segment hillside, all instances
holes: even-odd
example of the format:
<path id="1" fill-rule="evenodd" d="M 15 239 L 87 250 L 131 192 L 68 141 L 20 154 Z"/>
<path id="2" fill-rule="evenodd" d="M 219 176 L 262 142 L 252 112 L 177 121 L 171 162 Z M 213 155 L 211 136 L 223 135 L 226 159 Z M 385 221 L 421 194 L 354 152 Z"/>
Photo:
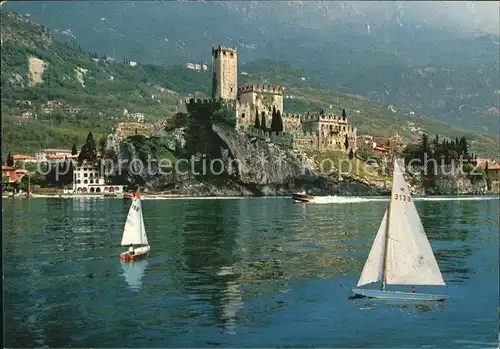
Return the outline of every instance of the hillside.
<path id="1" fill-rule="evenodd" d="M 71 147 L 72 143 L 82 144 L 88 132 L 92 131 L 97 139 L 110 132 L 117 123 L 123 121 L 133 121 L 123 112 L 146 114 L 145 122 L 151 122 L 174 113 L 177 98 L 191 94 L 210 95 L 211 71 L 196 72 L 179 65 L 165 66 L 146 65 L 130 66 L 121 59 L 115 60 L 98 53 L 90 52 L 76 43 L 72 44 L 60 42 L 53 37 L 49 29 L 31 22 L 27 17 L 1 10 L 2 57 L 1 73 L 2 99 L 2 132 L 3 152 L 32 153 L 44 147 Z M 240 75 L 239 82 L 266 82 L 283 84 L 286 88 L 285 111 L 293 113 L 322 108 L 339 111 L 341 107 L 346 108 L 349 116 L 357 125 L 359 134 L 366 133 L 389 137 L 397 132 L 409 139 L 418 137 L 416 128 L 454 138 L 463 135 L 473 140 L 473 151 L 497 156 L 497 139 L 467 132 L 461 129 L 418 115 L 413 117 L 408 113 L 390 111 L 388 106 L 377 105 L 363 98 L 318 87 L 320 83 L 311 78 L 301 79 L 306 73 L 285 63 L 268 60 L 257 60 L 240 65 L 239 69 L 248 75 Z M 43 112 L 42 107 L 48 100 L 59 100 L 64 106 L 47 113 Z M 29 112 L 34 114 L 25 121 L 20 121 L 14 117 Z M 80 109 L 79 114 L 65 111 L 64 105 Z M 210 47 L 206 46 L 205 56 L 210 59 Z M 414 124 L 411 128 L 408 123 Z"/>
<path id="2" fill-rule="evenodd" d="M 78 42 L 87 48 L 115 57 L 127 57 L 144 63 L 172 65 L 187 62 L 210 62 L 206 47 L 220 43 L 238 47 L 242 64 L 269 57 L 303 69 L 306 76 L 315 81 L 322 87 L 359 95 L 377 103 L 393 105 L 398 110 L 423 114 L 467 130 L 497 136 L 499 129 L 500 66 L 499 62 L 498 11 L 494 2 L 479 4 L 443 2 L 412 3 L 408 2 L 342 2 L 320 1 L 311 2 L 295 1 L 267 2 L 207 2 L 178 1 L 174 2 L 6 2 L 5 8 L 25 13 L 53 29 L 57 37 L 70 43 Z"/>

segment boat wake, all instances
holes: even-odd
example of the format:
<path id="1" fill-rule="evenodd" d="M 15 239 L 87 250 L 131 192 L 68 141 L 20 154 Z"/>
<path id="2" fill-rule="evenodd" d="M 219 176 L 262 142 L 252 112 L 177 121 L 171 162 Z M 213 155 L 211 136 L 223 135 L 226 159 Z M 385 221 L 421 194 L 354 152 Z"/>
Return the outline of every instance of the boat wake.
<path id="1" fill-rule="evenodd" d="M 494 200 L 498 200 L 498 196 L 474 196 L 460 197 L 457 196 L 453 197 L 414 197 L 413 199 L 416 201 L 475 201 Z"/>
<path id="2" fill-rule="evenodd" d="M 313 200 L 309 201 L 309 203 L 320 204 L 343 204 L 348 203 L 379 202 L 389 201 L 389 197 L 370 197 L 348 196 L 318 196 Z M 498 200 L 498 196 L 471 196 L 465 197 L 451 196 L 449 197 L 413 197 L 413 201 L 475 201 L 494 200 Z"/>
<path id="3" fill-rule="evenodd" d="M 339 203 L 337 204 L 350 203 L 358 203 L 374 201 L 386 201 L 389 199 L 385 198 L 365 198 L 361 197 L 339 196 L 318 196 L 313 200 L 309 201 L 309 203 L 322 204 Z"/>
<path id="4" fill-rule="evenodd" d="M 143 197 L 143 200 L 229 200 L 242 199 L 245 197 L 163 197 L 159 196 L 157 197 Z"/>

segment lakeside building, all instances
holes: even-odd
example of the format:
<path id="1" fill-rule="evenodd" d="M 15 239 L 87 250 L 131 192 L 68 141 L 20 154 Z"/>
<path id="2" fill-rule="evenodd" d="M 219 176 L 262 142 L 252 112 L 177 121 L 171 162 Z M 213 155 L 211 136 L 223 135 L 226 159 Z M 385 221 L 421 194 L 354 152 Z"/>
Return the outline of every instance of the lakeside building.
<path id="1" fill-rule="evenodd" d="M 106 184 L 103 176 L 101 176 L 97 170 L 90 164 L 85 164 L 80 167 L 74 169 L 73 178 L 73 193 L 117 193 L 119 194 L 124 192 L 124 186 L 120 185 Z"/>

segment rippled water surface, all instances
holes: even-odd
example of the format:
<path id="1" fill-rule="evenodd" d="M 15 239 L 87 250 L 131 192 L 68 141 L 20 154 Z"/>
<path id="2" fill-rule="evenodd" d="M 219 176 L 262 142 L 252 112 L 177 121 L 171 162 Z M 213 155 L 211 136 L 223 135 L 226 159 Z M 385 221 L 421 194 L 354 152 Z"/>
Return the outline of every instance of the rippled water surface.
<path id="1" fill-rule="evenodd" d="M 368 300 L 348 300 L 352 289 L 356 284 L 388 202 L 380 200 L 318 204 L 295 204 L 285 198 L 257 198 L 226 200 L 143 200 L 144 218 L 151 250 L 149 258 L 132 266 L 122 265 L 119 260 L 121 234 L 130 203 L 120 199 L 61 199 L 3 200 L 4 306 L 7 347 L 267 347 L 288 346 L 311 347 L 354 347 L 407 348 L 424 346 L 440 348 L 456 347 L 496 348 L 498 333 L 499 236 L 498 203 L 496 199 L 466 200 L 423 200 L 416 203 L 447 285 L 443 287 L 417 287 L 417 291 L 449 294 L 450 298 L 447 302 L 417 304 L 411 303 L 392 304 Z"/>

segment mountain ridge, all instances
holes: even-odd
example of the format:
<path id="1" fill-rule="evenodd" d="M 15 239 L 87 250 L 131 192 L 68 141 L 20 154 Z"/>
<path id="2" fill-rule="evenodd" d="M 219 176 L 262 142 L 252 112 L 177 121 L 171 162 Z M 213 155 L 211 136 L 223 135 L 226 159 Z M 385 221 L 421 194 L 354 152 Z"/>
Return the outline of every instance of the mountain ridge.
<path id="1" fill-rule="evenodd" d="M 76 43 L 62 43 L 52 37 L 48 29 L 32 22 L 28 17 L 1 10 L 2 20 L 2 103 L 3 141 L 12 149 L 6 150 L 29 152 L 45 147 L 70 146 L 73 142 L 80 144 L 91 130 L 96 139 L 111 132 L 117 123 L 129 120 L 124 114 L 145 113 L 146 122 L 151 123 L 175 113 L 177 100 L 182 97 L 210 95 L 211 85 L 211 70 L 196 72 L 179 65 L 166 67 L 141 64 L 133 67 L 120 60 L 114 61 L 104 55 L 88 52 Z M 495 154 L 497 148 L 494 138 L 481 136 L 419 115 L 415 118 L 401 111 L 391 112 L 386 105 L 376 105 L 359 96 L 343 94 L 323 88 L 312 78 L 308 78 L 305 70 L 271 59 L 261 59 L 240 64 L 239 70 L 248 74 L 239 76 L 240 85 L 247 82 L 283 84 L 285 88 L 285 112 L 302 113 L 311 110 L 327 109 L 338 110 L 345 106 L 349 116 L 358 126 L 359 133 L 373 133 L 379 136 L 391 136 L 398 132 L 408 139 L 418 138 L 418 134 L 410 130 L 410 122 L 431 133 L 435 132 L 452 137 L 467 135 L 471 141 L 475 151 Z M 58 110 L 45 114 L 41 112 L 46 101 L 55 99 L 82 112 L 73 114 Z M 29 132 L 18 125 L 14 117 L 24 112 L 31 112 L 39 115 L 39 119 L 26 121 Z M 43 71 L 38 72 L 38 81 L 30 86 L 29 59 L 44 66 Z M 210 57 L 210 46 L 205 48 L 205 57 Z M 22 104 L 28 100 L 31 106 Z M 38 40 L 45 35 L 45 41 Z"/>
<path id="2" fill-rule="evenodd" d="M 3 6 L 25 12 L 55 30 L 57 38 L 80 43 L 87 48 L 115 57 L 126 57 L 142 63 L 168 65 L 194 61 L 207 62 L 206 47 L 221 43 L 239 48 L 241 63 L 272 57 L 277 61 L 283 61 L 304 70 L 323 86 L 346 93 L 362 95 L 376 103 L 391 104 L 404 110 L 426 115 L 469 130 L 497 136 L 500 126 L 499 96 L 494 92 L 500 88 L 500 65 L 498 57 L 498 36 L 491 34 L 492 30 L 480 32 L 473 16 L 466 23 L 451 19 L 447 22 L 431 11 L 427 13 L 413 4 L 402 3 L 392 4 L 381 3 L 373 4 L 317 2 L 313 4 L 298 2 L 263 3 L 257 2 L 236 3 L 232 2 L 108 3 L 81 2 L 75 3 L 7 3 Z M 428 8 L 450 8 L 474 15 L 474 10 L 464 5 L 439 3 Z"/>

